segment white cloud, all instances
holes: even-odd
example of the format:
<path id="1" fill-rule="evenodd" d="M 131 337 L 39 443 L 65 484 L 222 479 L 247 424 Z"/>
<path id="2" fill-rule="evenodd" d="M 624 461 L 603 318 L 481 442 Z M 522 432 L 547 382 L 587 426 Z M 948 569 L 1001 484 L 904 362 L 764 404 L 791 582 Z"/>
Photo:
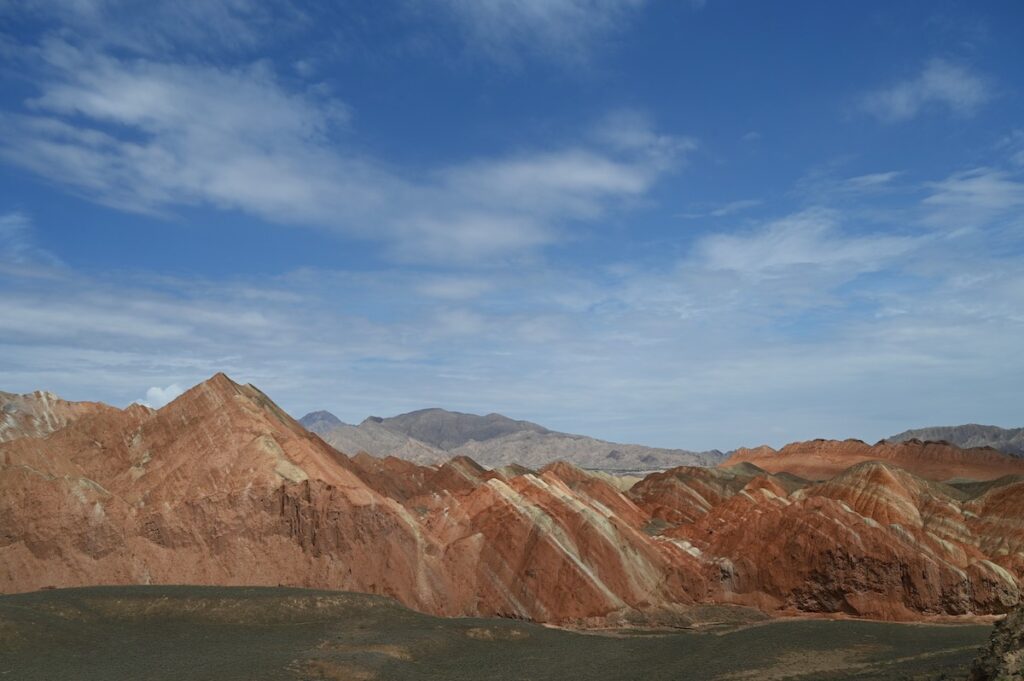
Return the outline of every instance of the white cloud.
<path id="1" fill-rule="evenodd" d="M 885 122 L 897 122 L 910 120 L 929 108 L 936 107 L 944 108 L 955 114 L 964 116 L 971 115 L 992 97 L 991 89 L 986 79 L 965 67 L 940 59 L 934 59 L 927 63 L 918 76 L 869 93 L 862 98 L 861 105 L 863 110 Z"/>
<path id="2" fill-rule="evenodd" d="M 642 154 L 649 158 L 671 164 L 681 157 L 697 148 L 697 142 L 693 138 L 670 135 L 659 132 L 648 114 L 635 109 L 620 109 L 607 115 L 594 126 L 592 133 L 593 138 L 602 144 L 621 151 Z"/>
<path id="3" fill-rule="evenodd" d="M 941 181 L 929 184 L 931 192 L 923 201 L 926 212 L 926 221 L 930 224 L 951 229 L 970 230 L 986 226 L 998 219 L 1018 214 L 1024 207 L 1024 181 L 1005 171 L 991 168 L 977 168 L 956 173 Z"/>
<path id="4" fill-rule="evenodd" d="M 139 400 L 138 402 L 152 408 L 159 408 L 170 402 L 183 393 L 183 389 L 177 383 L 173 383 L 165 387 L 154 386 L 149 388 L 146 392 L 146 396 L 144 400 Z"/>
<path id="5" fill-rule="evenodd" d="M 873 234 L 857 236 L 843 234 L 838 227 L 838 213 L 821 209 L 809 209 L 745 233 L 712 235 L 700 241 L 695 248 L 697 259 L 703 266 L 713 270 L 730 270 L 757 277 L 770 276 L 788 268 L 801 266 L 851 270 L 857 272 L 877 270 L 890 259 L 898 257 L 919 244 L 919 238 L 886 234 Z"/>
<path id="6" fill-rule="evenodd" d="M 618 203 L 642 195 L 692 147 L 691 141 L 655 132 L 649 124 L 634 123 L 629 140 L 600 141 L 455 163 L 409 178 L 347 148 L 349 109 L 342 101 L 314 92 L 290 92 L 264 63 L 231 69 L 120 58 L 80 49 L 60 40 L 49 40 L 42 51 L 50 76 L 40 80 L 41 94 L 29 102 L 30 114 L 4 116 L 0 145 L 2 156 L 43 176 L 68 184 L 82 195 L 122 209 L 163 213 L 183 205 L 206 205 L 242 211 L 273 221 L 311 226 L 384 242 L 390 252 L 406 260 L 473 261 L 516 256 L 558 239 L 565 220 L 597 217 Z"/>

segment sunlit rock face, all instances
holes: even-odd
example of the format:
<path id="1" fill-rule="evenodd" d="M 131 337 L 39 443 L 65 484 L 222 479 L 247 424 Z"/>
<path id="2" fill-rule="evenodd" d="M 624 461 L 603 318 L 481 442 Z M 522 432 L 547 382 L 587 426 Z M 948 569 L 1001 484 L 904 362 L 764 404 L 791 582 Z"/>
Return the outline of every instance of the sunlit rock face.
<path id="1" fill-rule="evenodd" d="M 790 444 L 777 451 L 767 446 L 736 450 L 722 465 L 727 467 L 746 462 L 773 473 L 786 472 L 812 480 L 827 479 L 858 463 L 869 461 L 879 461 L 891 463 L 924 478 L 935 480 L 990 480 L 1007 475 L 1024 474 L 1024 459 L 1011 456 L 989 447 L 962 449 L 946 442 L 910 439 L 902 442 L 882 441 L 872 446 L 858 440 L 815 440 Z"/>
<path id="2" fill-rule="evenodd" d="M 696 603 L 733 603 L 779 614 L 831 613 L 899 620 L 1004 612 L 1017 603 L 1024 569 L 1024 478 L 1006 476 L 1005 461 L 987 452 L 911 443 L 881 450 L 859 443 L 814 442 L 738 456 L 727 468 L 681 467 L 653 474 L 633 485 L 562 462 L 534 470 L 511 465 L 489 471 L 464 455 L 433 465 L 338 451 L 294 421 L 258 390 L 218 374 L 157 411 L 136 405 L 123 410 L 101 405 L 56 409 L 58 398 L 35 398 L 34 421 L 0 446 L 0 590 L 7 592 L 91 584 L 168 583 L 307 586 L 385 594 L 421 611 L 444 615 L 496 615 L 559 623 L 601 624 L 681 614 Z M 937 482 L 975 472 L 975 482 Z M 787 464 L 765 469 L 763 459 Z"/>
<path id="3" fill-rule="evenodd" d="M 69 402 L 43 390 L 21 395 L 0 391 L 0 443 L 23 437 L 43 437 L 63 427 L 82 416 L 115 408 L 96 402 Z"/>

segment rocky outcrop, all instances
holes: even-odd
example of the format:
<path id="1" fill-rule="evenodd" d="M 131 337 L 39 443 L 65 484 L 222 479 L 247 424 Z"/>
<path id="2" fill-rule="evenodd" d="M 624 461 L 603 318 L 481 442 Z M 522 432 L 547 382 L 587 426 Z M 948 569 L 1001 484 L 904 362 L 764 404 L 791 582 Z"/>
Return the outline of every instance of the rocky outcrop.
<path id="1" fill-rule="evenodd" d="M 82 416 L 106 410 L 114 411 L 115 408 L 96 402 L 72 402 L 64 400 L 51 393 L 44 391 L 37 391 L 25 394 L 14 394 L 0 391 L 0 442 L 10 441 L 21 437 L 42 437 L 61 428 Z"/>
<path id="2" fill-rule="evenodd" d="M 957 488 L 925 480 L 891 464 L 869 461 L 855 466 L 825 482 L 813 483 L 785 475 L 766 474 L 747 463 L 730 469 L 680 469 L 650 476 L 630 489 L 629 494 L 658 524 L 657 535 L 676 541 L 700 558 L 706 580 L 718 586 L 717 600 L 787 612 L 832 612 L 883 619 L 907 620 L 924 615 L 962 615 L 985 612 L 1004 612 L 1019 601 L 1021 577 L 1020 520 L 1009 519 L 1018 511 L 1018 482 L 995 486 L 974 500 Z"/>
<path id="3" fill-rule="evenodd" d="M 864 460 L 823 481 L 767 471 L 747 461 L 723 468 L 681 467 L 649 475 L 624 493 L 613 478 L 560 461 L 537 469 L 514 466 L 489 469 L 464 456 L 436 465 L 421 465 L 395 457 L 347 456 L 301 426 L 255 388 L 219 374 L 156 411 L 135 404 L 125 410 L 101 407 L 41 437 L 23 436 L 0 445 L 0 591 L 95 584 L 166 583 L 305 586 L 385 594 L 421 611 L 444 615 L 499 615 L 547 622 L 587 624 L 672 618 L 701 603 L 738 604 L 786 614 L 827 613 L 905 620 L 1005 612 L 1019 600 L 1024 567 L 1024 478 L 1010 476 L 981 482 L 945 484 L 926 479 L 886 461 Z"/>
<path id="4" fill-rule="evenodd" d="M 1015 610 L 995 626 L 988 645 L 973 664 L 970 677 L 970 681 L 1019 681 L 1024 678 L 1024 605 Z"/>
<path id="5" fill-rule="evenodd" d="M 870 461 L 890 462 L 921 477 L 936 480 L 952 480 L 956 479 L 989 480 L 1007 475 L 1024 474 L 1024 461 L 990 448 L 962 449 L 946 442 L 935 442 L 915 440 L 893 443 L 882 441 L 874 445 L 851 439 L 842 441 L 830 440 L 816 440 L 789 444 L 779 450 L 766 446 L 750 449 L 742 448 L 734 451 L 722 465 L 731 466 L 741 463 L 750 463 L 772 473 L 785 472 L 812 480 L 825 480 L 859 463 Z"/>

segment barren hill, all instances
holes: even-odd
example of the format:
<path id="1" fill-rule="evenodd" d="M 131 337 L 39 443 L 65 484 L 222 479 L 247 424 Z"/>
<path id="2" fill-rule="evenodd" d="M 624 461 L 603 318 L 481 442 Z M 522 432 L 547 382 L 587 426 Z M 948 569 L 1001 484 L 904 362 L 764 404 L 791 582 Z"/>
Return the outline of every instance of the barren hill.
<path id="1" fill-rule="evenodd" d="M 557 432 L 527 421 L 509 419 L 499 414 L 476 415 L 431 408 L 387 418 L 369 417 L 357 426 L 344 424 L 327 412 L 313 412 L 299 421 L 340 450 L 349 453 L 364 451 L 376 456 L 395 456 L 420 463 L 436 463 L 453 456 L 469 456 L 485 467 L 494 468 L 515 464 L 538 468 L 560 460 L 593 470 L 624 472 L 660 470 L 681 465 L 716 465 L 724 456 L 718 451 L 698 452 L 609 442 L 585 436 Z"/>

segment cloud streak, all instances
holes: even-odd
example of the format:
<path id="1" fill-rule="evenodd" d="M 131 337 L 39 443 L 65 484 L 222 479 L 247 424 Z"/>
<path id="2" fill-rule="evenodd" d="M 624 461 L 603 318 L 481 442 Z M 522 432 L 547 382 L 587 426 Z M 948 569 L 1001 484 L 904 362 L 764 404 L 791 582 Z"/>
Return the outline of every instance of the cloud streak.
<path id="1" fill-rule="evenodd" d="M 619 140 L 602 144 L 581 139 L 580 144 L 488 158 L 470 159 L 416 176 L 400 175 L 377 160 L 351 150 L 347 140 L 351 109 L 343 102 L 315 91 L 296 92 L 284 86 L 269 67 L 260 63 L 234 68 L 164 63 L 142 58 L 115 58 L 51 38 L 41 50 L 48 76 L 40 82 L 41 93 L 27 102 L 26 113 L 5 114 L 0 151 L 5 158 L 40 175 L 64 183 L 87 198 L 122 209 L 160 214 L 172 213 L 177 206 L 207 206 L 240 211 L 282 224 L 299 224 L 384 243 L 389 253 L 405 260 L 465 261 L 515 257 L 561 238 L 566 221 L 597 218 L 620 203 L 644 194 L 692 148 L 692 141 L 658 133 L 638 118 L 618 127 Z"/>
<path id="2" fill-rule="evenodd" d="M 860 106 L 862 110 L 883 122 L 894 123 L 908 121 L 931 109 L 942 109 L 959 116 L 971 116 L 992 98 L 991 87 L 986 79 L 965 67 L 940 59 L 933 59 L 926 64 L 921 73 L 914 77 L 866 94 L 861 99 Z"/>

